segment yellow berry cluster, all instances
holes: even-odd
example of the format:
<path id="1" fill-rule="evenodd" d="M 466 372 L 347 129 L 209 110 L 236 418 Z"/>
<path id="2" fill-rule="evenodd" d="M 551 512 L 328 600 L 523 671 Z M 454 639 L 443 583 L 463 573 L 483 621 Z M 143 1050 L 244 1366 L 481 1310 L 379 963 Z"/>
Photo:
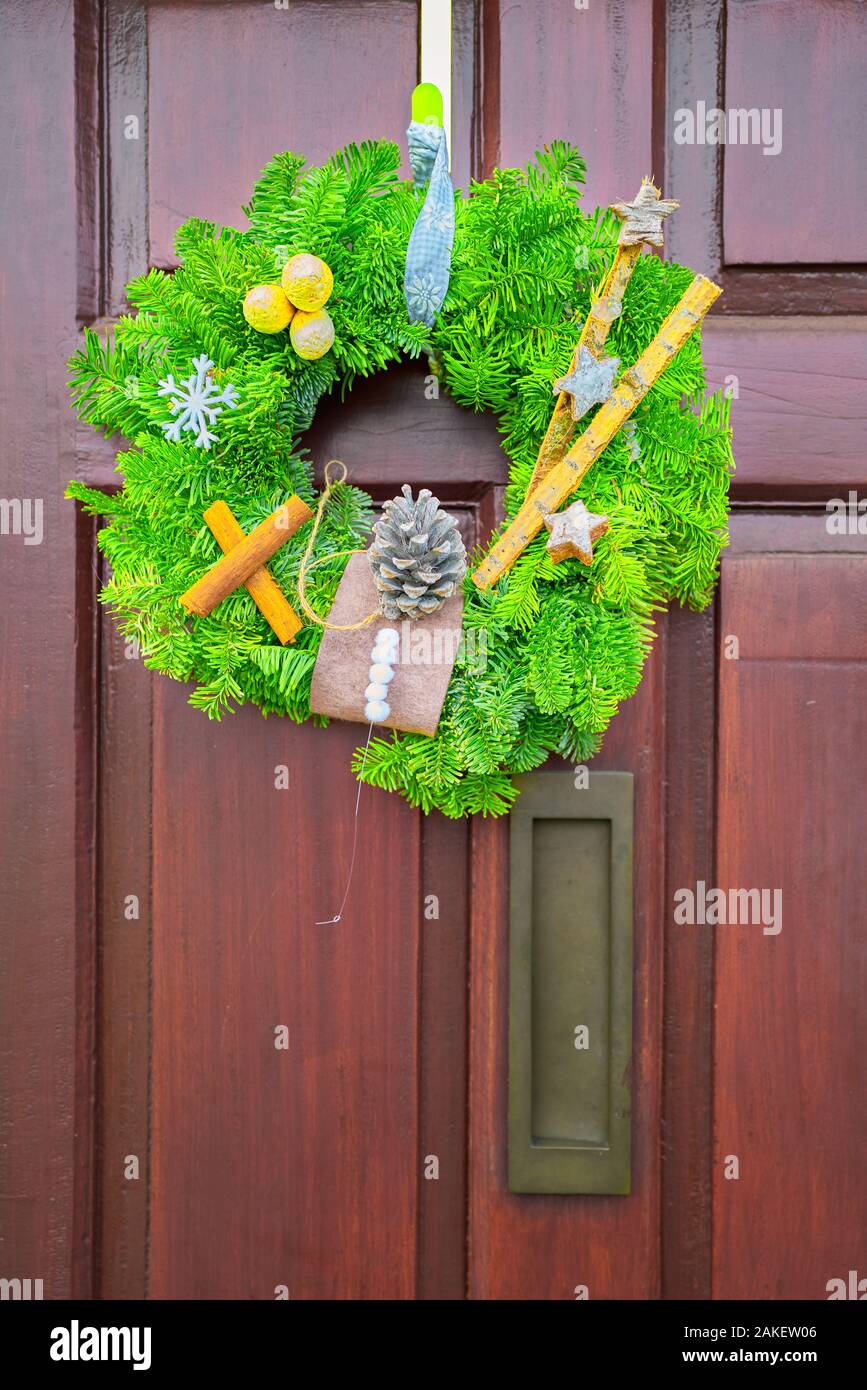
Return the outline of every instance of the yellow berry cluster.
<path id="1" fill-rule="evenodd" d="M 330 316 L 323 307 L 329 298 L 333 288 L 333 273 L 325 262 L 314 255 L 302 253 L 290 258 L 283 267 L 280 284 L 259 284 L 249 290 L 243 302 L 244 317 L 251 327 L 260 333 L 275 334 L 289 327 L 292 346 L 300 357 L 309 360 L 320 359 L 331 347 L 334 340 L 334 326 Z"/>

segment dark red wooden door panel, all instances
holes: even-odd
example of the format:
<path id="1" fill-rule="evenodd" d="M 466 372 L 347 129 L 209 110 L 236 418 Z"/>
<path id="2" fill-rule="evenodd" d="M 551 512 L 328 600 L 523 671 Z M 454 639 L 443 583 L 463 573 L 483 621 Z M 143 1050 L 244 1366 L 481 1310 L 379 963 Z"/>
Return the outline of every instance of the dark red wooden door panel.
<path id="1" fill-rule="evenodd" d="M 0 357 L 2 495 L 7 501 L 27 499 L 42 508 L 42 544 L 25 544 L 25 535 L 4 525 L 0 541 L 2 612 L 0 703 L 2 709 L 0 841 L 4 904 L 0 973 L 0 1127 L 0 1253 L 3 1278 L 42 1279 L 45 1298 L 59 1298 L 87 1285 L 90 1208 L 89 1116 L 92 1097 L 88 1060 L 93 982 L 91 858 L 93 824 L 88 810 L 94 764 L 88 738 L 93 654 L 91 623 L 76 628 L 76 608 L 91 596 L 89 526 L 79 532 L 72 509 L 61 498 L 63 479 L 75 469 L 74 429 L 65 405 L 65 356 L 74 341 L 79 294 L 86 292 L 76 255 L 74 138 L 75 62 L 72 8 L 38 0 L 32 5 L 6 6 L 0 50 L 0 82 L 7 135 L 0 150 L 4 197 L 0 219 L 3 253 L 3 333 Z"/>
<path id="2" fill-rule="evenodd" d="M 780 894 L 780 913 L 770 926 L 738 924 L 717 928 L 715 996 L 714 1297 L 825 1299 L 827 1282 L 859 1267 L 867 1221 L 867 1198 L 863 1178 L 863 1097 L 867 1088 L 867 1039 L 863 1003 L 867 980 L 867 941 L 863 905 L 863 836 L 867 807 L 860 751 L 867 736 L 867 537 L 855 537 L 860 550 L 842 548 L 817 516 L 808 535 L 804 523 L 765 525 L 768 548 L 787 553 L 739 553 L 726 561 L 722 586 L 721 633 L 738 637 L 740 658 L 720 664 L 719 810 L 716 881 L 726 889 L 763 889 Z"/>
<path id="3" fill-rule="evenodd" d="M 231 5 L 157 0 L 149 5 L 148 37 L 150 229 L 152 263 L 171 265 L 174 230 L 192 214 L 231 226 L 247 225 L 239 209 L 249 200 L 252 180 L 277 151 L 292 147 L 317 164 L 346 142 L 383 137 L 401 138 L 409 117 L 408 99 L 415 81 L 418 39 L 416 0 L 368 0 L 362 5 L 297 0 L 285 9 L 255 0 L 237 0 Z"/>
<path id="4" fill-rule="evenodd" d="M 788 495 L 807 501 L 848 494 L 849 488 L 867 488 L 867 453 L 862 446 L 867 417 L 867 318 L 855 315 L 787 318 L 766 316 L 723 316 L 704 327 L 703 344 L 708 380 L 714 389 L 722 388 L 731 394 L 731 413 L 736 436 L 736 472 L 732 487 L 736 498 L 753 501 Z"/>
<path id="5" fill-rule="evenodd" d="M 867 47 L 864 42 L 865 14 L 859 0 L 836 0 L 830 4 L 804 4 L 802 0 L 730 0 L 726 8 L 724 101 L 719 106 L 727 112 L 757 113 L 729 119 L 724 157 L 724 246 L 727 265 L 867 263 L 867 236 L 862 215 L 867 195 L 867 177 L 860 139 L 865 125 L 863 94 L 867 80 Z M 799 188 L 797 216 L 786 215 L 794 190 Z M 733 135 L 742 140 L 749 129 L 750 143 L 732 143 Z"/>
<path id="6" fill-rule="evenodd" d="M 349 764 L 360 731 L 352 726 L 301 730 L 247 709 L 222 727 L 212 727 L 184 703 L 184 690 L 162 681 L 157 687 L 154 728 L 152 1150 L 149 1290 L 152 1296 L 273 1298 L 277 1285 L 287 1285 L 292 1298 L 406 1298 L 414 1295 L 416 1195 L 418 1164 L 416 1099 L 420 856 L 418 815 L 399 799 L 374 790 L 363 801 L 360 872 L 341 924 L 316 926 L 337 910 L 351 857 L 355 787 Z M 277 764 L 289 765 L 289 789 L 275 788 Z"/>
<path id="7" fill-rule="evenodd" d="M 864 314 L 867 309 L 867 250 L 860 213 L 865 188 L 858 155 L 867 131 L 867 114 L 859 98 L 866 60 L 867 18 L 858 0 L 801 4 L 796 0 L 665 0 L 664 40 L 665 107 L 656 111 L 668 193 L 684 202 L 677 217 L 670 219 L 667 251 L 720 280 L 726 292 L 718 310 L 723 314 Z M 725 113 L 721 132 L 716 112 Z"/>
<path id="8" fill-rule="evenodd" d="M 606 207 L 611 202 L 631 197 L 653 165 L 652 134 L 653 120 L 652 85 L 653 0 L 610 0 L 582 8 L 572 5 L 503 4 L 498 7 L 499 41 L 498 161 L 504 164 L 524 164 L 532 151 L 557 138 L 576 143 L 588 160 L 586 199 L 590 206 Z"/>

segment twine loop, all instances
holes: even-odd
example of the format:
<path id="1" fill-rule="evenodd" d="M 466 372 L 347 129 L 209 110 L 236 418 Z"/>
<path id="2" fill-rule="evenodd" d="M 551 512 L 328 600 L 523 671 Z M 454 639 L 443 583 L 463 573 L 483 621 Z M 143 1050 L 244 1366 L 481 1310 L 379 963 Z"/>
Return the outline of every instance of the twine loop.
<path id="1" fill-rule="evenodd" d="M 352 631 L 364 628 L 382 615 L 378 609 L 359 622 L 343 625 L 331 623 L 317 614 L 306 597 L 307 575 L 318 566 L 327 562 L 356 554 L 367 554 L 366 548 L 349 549 L 328 554 L 310 562 L 310 558 L 324 510 L 334 488 L 345 483 L 348 473 L 346 465 L 340 459 L 332 459 L 325 465 L 324 476 L 325 487 L 320 497 L 313 525 L 299 568 L 297 588 L 298 601 L 303 611 L 310 621 L 323 628 L 334 631 Z M 333 477 L 331 471 L 334 466 L 342 471 L 341 476 Z"/>

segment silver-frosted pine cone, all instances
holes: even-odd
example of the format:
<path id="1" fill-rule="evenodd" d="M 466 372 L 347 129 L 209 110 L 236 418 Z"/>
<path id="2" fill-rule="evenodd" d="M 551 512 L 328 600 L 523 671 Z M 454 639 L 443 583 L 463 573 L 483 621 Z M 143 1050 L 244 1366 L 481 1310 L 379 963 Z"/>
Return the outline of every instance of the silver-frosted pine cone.
<path id="1" fill-rule="evenodd" d="M 408 484 L 403 484 L 402 495 L 386 503 L 374 529 L 373 540 L 368 553 L 383 615 L 390 619 L 420 619 L 435 613 L 457 590 L 466 573 L 466 551 L 455 520 L 444 511 L 429 489 L 422 489 L 416 501 Z"/>

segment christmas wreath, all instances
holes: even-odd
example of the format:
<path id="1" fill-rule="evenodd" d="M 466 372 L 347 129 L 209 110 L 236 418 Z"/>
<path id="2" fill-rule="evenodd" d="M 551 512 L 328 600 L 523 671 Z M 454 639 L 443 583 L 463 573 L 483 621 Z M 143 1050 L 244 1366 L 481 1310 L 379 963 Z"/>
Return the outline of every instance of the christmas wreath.
<path id="1" fill-rule="evenodd" d="M 302 441 L 317 409 L 332 408 L 358 380 L 406 358 L 427 357 L 442 388 L 466 409 L 494 412 L 510 464 L 504 537 L 521 534 L 512 552 L 483 585 L 472 573 L 462 581 L 464 643 L 458 651 L 435 734 L 392 731 L 368 740 L 362 780 L 403 794 L 411 804 L 453 816 L 506 813 L 516 795 L 511 776 L 539 766 L 552 752 L 582 763 L 593 754 L 620 701 L 635 692 L 653 636 L 654 612 L 671 597 L 699 609 L 710 600 L 726 528 L 731 451 L 726 399 L 706 393 L 698 332 L 688 334 L 649 387 L 638 371 L 635 406 L 563 496 L 580 495 L 585 552 L 561 516 L 520 532 L 543 441 L 552 429 L 552 388 L 568 393 L 576 420 L 611 395 L 615 365 L 641 362 L 649 342 L 667 344 L 666 327 L 694 284 L 693 272 L 652 255 L 633 255 L 618 303 L 599 296 L 623 240 L 624 215 L 650 241 L 639 199 L 617 212 L 580 210 L 584 163 L 575 149 L 556 141 L 524 169 L 501 169 L 455 198 L 448 293 L 423 275 L 406 285 L 408 247 L 422 207 L 418 189 L 399 178 L 400 150 L 390 142 L 365 142 L 310 168 L 294 153 L 278 154 L 256 182 L 243 233 L 192 218 L 176 234 L 177 271 L 150 270 L 127 289 L 134 309 L 105 340 L 89 329 L 71 362 L 73 398 L 80 418 L 131 443 L 117 460 L 123 486 L 109 495 L 73 482 L 68 494 L 107 519 L 98 537 L 112 573 L 100 597 L 118 612 L 123 633 L 137 640 L 148 667 L 196 684 L 189 701 L 213 718 L 246 701 L 299 722 L 311 717 L 310 687 L 324 628 L 302 620 L 280 638 L 247 574 L 210 612 L 180 602 L 241 535 L 268 529 L 269 518 L 300 509 L 284 543 L 268 551 L 266 579 L 288 611 L 299 603 L 299 572 L 308 558 L 300 607 L 327 614 L 346 568 L 346 552 L 368 547 L 375 516 L 370 497 L 349 482 L 332 481 L 311 540 L 318 497 Z M 434 499 L 410 497 L 392 505 L 388 524 L 421 533 L 428 558 L 415 566 L 415 595 L 431 593 L 440 579 L 429 559 L 446 530 Z M 388 534 L 380 531 L 378 583 L 408 594 L 410 587 L 389 562 Z M 605 360 L 575 342 L 594 314 L 604 326 Z M 202 518 L 218 501 L 232 536 Z"/>

